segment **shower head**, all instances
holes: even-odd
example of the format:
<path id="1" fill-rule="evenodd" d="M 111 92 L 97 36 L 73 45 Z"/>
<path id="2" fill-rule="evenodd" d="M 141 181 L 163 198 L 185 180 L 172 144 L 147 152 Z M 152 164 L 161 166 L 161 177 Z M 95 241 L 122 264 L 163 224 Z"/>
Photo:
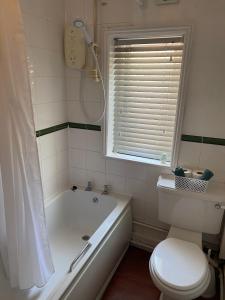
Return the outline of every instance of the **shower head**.
<path id="1" fill-rule="evenodd" d="M 79 19 L 77 19 L 73 21 L 73 26 L 80 29 L 80 31 L 81 29 L 83 33 L 86 41 L 88 45 L 90 45 L 94 42 L 93 41 L 91 37 L 87 30 L 85 23 L 84 24 L 83 20 Z"/>
<path id="2" fill-rule="evenodd" d="M 85 25 L 84 22 L 80 19 L 76 19 L 73 23 L 73 26 L 78 28 L 82 28 L 86 26 Z"/>

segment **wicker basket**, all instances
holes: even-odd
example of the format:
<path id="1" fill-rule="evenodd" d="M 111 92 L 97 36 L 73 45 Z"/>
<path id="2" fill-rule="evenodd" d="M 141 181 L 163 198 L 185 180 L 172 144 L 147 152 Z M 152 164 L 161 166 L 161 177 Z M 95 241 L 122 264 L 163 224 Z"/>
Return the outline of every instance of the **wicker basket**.
<path id="1" fill-rule="evenodd" d="M 197 192 L 199 193 L 206 192 L 208 185 L 208 181 L 201 180 L 199 179 L 184 177 L 179 176 L 175 176 L 175 185 L 176 189 L 184 190 L 186 191 Z"/>

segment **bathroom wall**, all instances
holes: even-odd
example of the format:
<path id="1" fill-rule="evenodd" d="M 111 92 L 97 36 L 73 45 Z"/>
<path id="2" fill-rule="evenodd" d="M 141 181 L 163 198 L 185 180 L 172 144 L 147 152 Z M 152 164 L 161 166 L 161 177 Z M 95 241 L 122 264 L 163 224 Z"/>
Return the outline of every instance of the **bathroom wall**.
<path id="1" fill-rule="evenodd" d="M 63 40 L 64 18 L 64 0 L 21 0 L 21 4 L 25 28 L 28 55 L 29 59 L 29 71 L 31 80 L 32 94 L 32 98 L 36 131 L 44 129 L 67 122 L 66 103 L 65 69 L 63 55 Z M 67 164 L 67 129 L 63 129 L 37 138 L 41 168 L 44 196 L 46 201 L 56 194 L 64 190 L 68 187 Z"/>
<path id="2" fill-rule="evenodd" d="M 179 5 L 170 5 L 156 6 L 153 0 L 145 1 L 146 5 L 143 11 L 134 0 L 98 0 L 98 7 L 99 20 L 98 29 L 100 34 L 107 28 L 122 26 L 155 28 L 192 25 L 192 41 L 189 65 L 189 77 L 186 83 L 186 102 L 182 133 L 188 135 L 211 137 L 225 139 L 224 123 L 225 107 L 225 87 L 224 83 L 225 73 L 225 62 L 224 58 L 225 48 L 224 32 L 225 22 L 224 14 L 225 4 L 223 0 L 214 1 L 208 0 L 180 0 Z M 157 219 L 157 199 L 156 184 L 159 174 L 164 170 L 160 167 L 152 166 L 105 158 L 102 153 L 103 137 L 103 132 L 69 128 L 70 184 L 77 184 L 86 185 L 88 180 L 92 180 L 97 189 L 102 189 L 105 183 L 110 184 L 115 192 L 130 193 L 133 197 L 134 236 L 137 241 L 150 243 L 166 233 L 160 230 L 155 237 L 154 227 L 168 228 Z M 225 182 L 225 146 L 182 141 L 180 149 L 179 163 L 188 167 L 199 168 L 207 167 L 213 170 L 217 181 Z M 82 112 L 79 101 L 79 91 L 80 71 L 67 70 L 67 101 L 68 117 L 70 122 L 86 124 L 88 122 Z M 76 18 L 84 18 L 91 30 L 93 21 L 92 8 L 93 0 L 66 0 L 67 23 Z M 94 118 L 99 110 L 99 90 L 90 79 L 85 85 L 85 91 L 88 91 L 87 104 Z M 135 222 L 143 222 L 146 226 L 141 225 Z M 148 240 L 148 233 L 152 235 Z M 105 50 L 101 48 L 100 53 Z"/>

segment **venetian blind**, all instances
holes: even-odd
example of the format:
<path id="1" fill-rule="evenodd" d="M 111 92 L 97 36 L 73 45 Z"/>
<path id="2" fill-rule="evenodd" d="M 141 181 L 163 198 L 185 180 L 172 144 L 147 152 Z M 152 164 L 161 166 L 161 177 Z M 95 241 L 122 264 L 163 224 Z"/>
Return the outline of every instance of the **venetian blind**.
<path id="1" fill-rule="evenodd" d="M 175 38 L 114 39 L 114 43 L 110 58 L 110 83 L 109 96 L 113 103 L 113 152 L 128 155 L 159 160 L 171 161 L 176 122 L 176 117 L 184 47 L 183 37 L 173 37 Z"/>

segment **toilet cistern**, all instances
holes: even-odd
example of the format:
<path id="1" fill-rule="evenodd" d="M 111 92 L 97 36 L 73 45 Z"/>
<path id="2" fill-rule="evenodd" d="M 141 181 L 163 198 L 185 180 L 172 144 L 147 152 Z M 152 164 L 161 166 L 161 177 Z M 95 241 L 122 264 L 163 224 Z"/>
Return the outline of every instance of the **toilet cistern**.
<path id="1" fill-rule="evenodd" d="M 171 225 L 168 236 L 165 240 L 159 243 L 154 250 L 149 262 L 149 267 L 151 276 L 154 283 L 161 291 L 161 300 L 186 299 L 194 299 L 204 294 L 210 284 L 212 276 L 206 257 L 202 250 L 202 233 L 215 234 L 219 234 L 223 215 L 223 210 L 217 208 L 222 208 L 225 204 L 225 192 L 224 185 L 214 184 L 210 185 L 207 192 L 203 193 L 197 193 L 184 191 L 176 189 L 173 176 L 166 175 L 159 177 L 157 185 L 158 193 L 158 212 L 159 220 L 170 225 Z"/>

